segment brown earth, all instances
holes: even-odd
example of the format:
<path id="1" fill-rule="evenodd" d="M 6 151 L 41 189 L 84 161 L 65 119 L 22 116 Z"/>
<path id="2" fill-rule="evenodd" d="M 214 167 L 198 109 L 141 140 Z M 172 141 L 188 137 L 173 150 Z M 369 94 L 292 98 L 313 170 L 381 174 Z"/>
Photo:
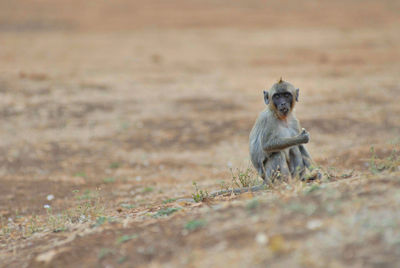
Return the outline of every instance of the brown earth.
<path id="1" fill-rule="evenodd" d="M 400 170 L 396 158 L 389 159 L 384 171 L 371 170 L 371 145 L 379 158 L 387 158 L 400 142 L 400 19 L 399 1 L 267 1 L 156 1 L 47 1 L 22 1 L 0 0 L 0 218 L 0 263 L 2 267 L 210 267 L 350 267 L 396 267 L 400 259 Z M 263 110 L 262 90 L 271 86 L 281 76 L 301 89 L 296 112 L 302 124 L 311 134 L 311 141 L 307 146 L 317 163 L 331 175 L 319 182 L 309 183 L 293 182 L 280 184 L 261 192 L 207 199 L 199 204 L 175 198 L 190 197 L 195 191 L 191 182 L 210 192 L 221 188 L 221 181 L 229 185 L 233 177 L 229 168 L 244 170 L 249 166 L 248 135 L 259 112 Z M 46 200 L 47 195 L 55 195 L 53 200 Z"/>

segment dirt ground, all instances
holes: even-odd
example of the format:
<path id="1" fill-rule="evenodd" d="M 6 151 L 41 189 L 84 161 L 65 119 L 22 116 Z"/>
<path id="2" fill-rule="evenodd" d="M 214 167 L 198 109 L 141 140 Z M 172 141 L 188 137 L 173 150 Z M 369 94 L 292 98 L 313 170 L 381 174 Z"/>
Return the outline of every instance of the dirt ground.
<path id="1" fill-rule="evenodd" d="M 400 140 L 400 1 L 375 1 L 227 1 L 172 0 L 168 1 L 91 1 L 59 0 L 24 1 L 0 0 L 0 267 L 356 267 L 398 267 L 400 259 L 400 157 L 398 153 Z M 259 112 L 265 108 L 261 93 L 281 77 L 300 88 L 300 99 L 296 109 L 297 118 L 311 134 L 308 150 L 327 175 L 320 181 L 279 183 L 261 192 L 205 198 L 203 202 L 191 202 L 195 181 L 199 190 L 211 192 L 232 185 L 232 175 L 249 173 L 248 134 Z"/>

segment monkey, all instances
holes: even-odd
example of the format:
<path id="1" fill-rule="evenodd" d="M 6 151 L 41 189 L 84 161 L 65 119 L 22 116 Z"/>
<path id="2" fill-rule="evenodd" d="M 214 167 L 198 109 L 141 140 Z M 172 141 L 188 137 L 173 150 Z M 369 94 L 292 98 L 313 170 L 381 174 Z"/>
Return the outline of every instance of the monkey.
<path id="1" fill-rule="evenodd" d="M 211 192 L 207 197 L 214 197 L 226 194 L 233 194 L 237 195 L 246 192 L 252 192 L 267 189 L 267 184 L 271 183 L 276 179 L 282 179 L 286 180 L 297 177 L 305 181 L 306 168 L 311 171 L 315 169 L 315 163 L 311 157 L 304 144 L 308 143 L 310 139 L 309 133 L 301 126 L 295 115 L 294 111 L 295 103 L 299 101 L 299 89 L 281 78 L 278 82 L 274 84 L 269 91 L 263 91 L 264 101 L 267 106 L 265 110 L 260 113 L 249 135 L 249 143 L 250 159 L 259 176 L 263 179 L 263 184 L 245 188 L 223 190 Z M 316 173 L 307 179 L 316 179 L 322 176 L 317 169 Z"/>
<path id="2" fill-rule="evenodd" d="M 309 133 L 301 126 L 295 115 L 294 111 L 295 103 L 299 101 L 299 89 L 281 79 L 273 85 L 269 91 L 264 91 L 264 101 L 267 107 L 264 111 L 260 113 L 249 135 L 249 142 L 250 160 L 260 176 L 263 180 L 263 184 L 250 187 L 246 187 L 237 189 L 230 189 L 211 192 L 209 197 L 214 197 L 226 194 L 233 194 L 237 195 L 246 192 L 252 192 L 267 189 L 267 185 L 277 179 L 282 179 L 286 180 L 298 177 L 303 180 L 305 180 L 306 169 L 313 171 L 315 167 L 315 163 L 312 159 L 304 144 L 308 143 L 310 139 Z M 309 177 L 308 180 L 318 179 L 322 177 L 318 170 Z"/>
<path id="3" fill-rule="evenodd" d="M 299 101 L 299 89 L 295 87 L 281 78 L 278 82 L 274 84 L 269 91 L 264 91 L 264 101 L 267 106 L 265 110 L 260 113 L 249 135 L 249 142 L 250 160 L 265 184 L 273 182 L 274 180 L 283 178 L 285 180 L 296 177 L 304 180 L 306 169 L 312 171 L 315 164 L 304 145 L 308 143 L 310 139 L 309 133 L 301 126 L 294 113 L 295 103 Z"/>

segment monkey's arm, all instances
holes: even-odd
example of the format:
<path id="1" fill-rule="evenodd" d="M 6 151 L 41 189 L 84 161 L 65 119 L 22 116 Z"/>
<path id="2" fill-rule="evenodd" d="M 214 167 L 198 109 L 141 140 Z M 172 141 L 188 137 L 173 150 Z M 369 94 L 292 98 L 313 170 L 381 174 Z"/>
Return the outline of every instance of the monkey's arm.
<path id="1" fill-rule="evenodd" d="M 300 134 L 294 137 L 286 138 L 276 138 L 270 139 L 263 144 L 262 145 L 264 152 L 269 153 L 267 154 L 281 151 L 292 146 L 301 145 L 299 144 L 307 143 L 309 140 L 309 135 L 304 129 Z"/>

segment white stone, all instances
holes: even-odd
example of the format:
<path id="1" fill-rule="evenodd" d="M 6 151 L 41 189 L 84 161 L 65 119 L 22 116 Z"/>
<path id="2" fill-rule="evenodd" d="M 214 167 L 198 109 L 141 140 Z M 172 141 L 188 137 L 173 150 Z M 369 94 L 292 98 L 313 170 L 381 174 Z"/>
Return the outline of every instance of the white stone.
<path id="1" fill-rule="evenodd" d="M 260 233 L 262 232 L 258 233 L 257 234 L 255 238 L 256 242 L 261 245 L 265 245 L 267 244 L 269 239 L 268 240 L 268 236 L 264 233 Z"/>
<path id="2" fill-rule="evenodd" d="M 307 228 L 311 230 L 314 230 L 320 228 L 323 224 L 321 220 L 311 220 L 307 222 Z"/>

